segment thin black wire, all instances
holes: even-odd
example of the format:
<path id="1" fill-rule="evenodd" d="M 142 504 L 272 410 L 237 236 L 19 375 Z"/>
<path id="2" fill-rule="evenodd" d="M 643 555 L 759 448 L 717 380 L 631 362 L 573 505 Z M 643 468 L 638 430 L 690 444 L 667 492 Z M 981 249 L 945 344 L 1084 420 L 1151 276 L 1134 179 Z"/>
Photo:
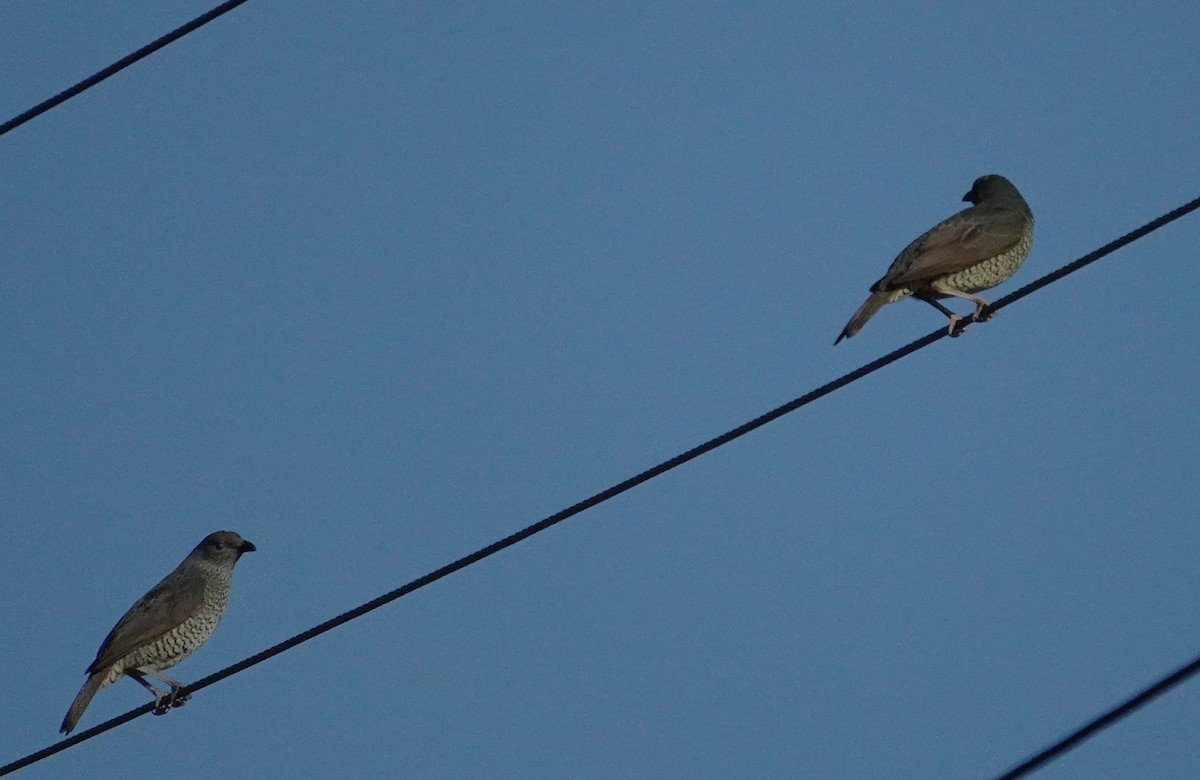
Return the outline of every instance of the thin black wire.
<path id="1" fill-rule="evenodd" d="M 181 26 L 54 96 L 0 125 L 1 136 L 101 82 L 111 76 L 241 5 L 249 0 L 228 0 Z"/>
<path id="2" fill-rule="evenodd" d="M 1016 780 L 1027 775 L 1061 755 L 1069 751 L 1098 732 L 1122 719 L 1141 707 L 1180 684 L 1200 671 L 1200 655 L 1191 661 L 1066 736 L 1055 743 L 999 776 L 994 780 Z"/>
<path id="3" fill-rule="evenodd" d="M 374 599 L 204 678 L 184 688 L 183 693 L 194 693 L 243 671 L 486 558 L 749 433 L 907 356 L 949 335 L 948 330 L 943 327 L 729 431 L 545 518 L 540 521 Z M 1200 207 L 1199 197 L 1096 250 L 992 303 L 980 313 L 983 318 L 1090 264 Z M 34 763 L 150 712 L 155 706 L 148 703 L 0 768 L 2 776 Z M 1030 770 L 1088 737 L 1090 732 L 1046 758 L 1030 765 Z M 1181 680 L 1164 681 L 1162 692 Z M 974 316 L 964 318 L 962 328 L 974 321 Z M 1140 701 L 1129 707 L 1129 711 L 1145 702 Z"/>

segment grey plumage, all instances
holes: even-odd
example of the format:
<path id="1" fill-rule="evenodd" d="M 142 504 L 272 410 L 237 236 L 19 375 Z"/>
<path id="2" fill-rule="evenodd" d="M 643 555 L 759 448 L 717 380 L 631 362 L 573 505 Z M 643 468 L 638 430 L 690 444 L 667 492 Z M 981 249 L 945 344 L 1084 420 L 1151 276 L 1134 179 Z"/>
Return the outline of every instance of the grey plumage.
<path id="1" fill-rule="evenodd" d="M 957 297 L 976 303 L 975 315 L 977 319 L 988 301 L 974 294 L 998 285 L 1014 274 L 1028 255 L 1032 244 L 1034 221 L 1030 208 L 1015 186 L 1004 177 L 992 174 L 978 178 L 963 199 L 972 205 L 936 225 L 914 241 L 898 255 L 885 275 L 871 287 L 871 295 L 849 321 L 835 342 L 854 336 L 876 312 L 885 305 L 911 295 L 930 304 L 949 317 L 951 334 L 961 317 L 936 301 L 940 298 Z"/>
<path id="2" fill-rule="evenodd" d="M 100 689 L 126 674 L 154 693 L 157 714 L 183 702 L 177 695 L 183 684 L 159 673 L 182 660 L 208 639 L 227 610 L 232 572 L 235 564 L 243 553 L 254 551 L 256 547 L 232 531 L 219 531 L 206 536 L 176 568 L 128 610 L 106 637 L 87 671 L 88 679 L 75 698 L 59 729 L 65 735 L 74 728 L 93 697 Z M 146 681 L 145 674 L 166 682 L 171 689 L 169 693 L 159 690 Z"/>

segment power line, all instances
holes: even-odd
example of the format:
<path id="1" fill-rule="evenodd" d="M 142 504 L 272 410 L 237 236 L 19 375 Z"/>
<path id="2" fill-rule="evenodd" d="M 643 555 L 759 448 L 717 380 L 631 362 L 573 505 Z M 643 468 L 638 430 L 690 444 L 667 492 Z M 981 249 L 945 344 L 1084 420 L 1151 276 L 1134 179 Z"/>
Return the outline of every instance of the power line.
<path id="1" fill-rule="evenodd" d="M 181 26 L 43 102 L 0 125 L 0 136 L 5 134 L 105 80 L 111 76 L 241 5 L 249 0 L 228 0 Z"/>
<path id="2" fill-rule="evenodd" d="M 1149 702 L 1177 686 L 1200 671 L 1200 655 L 1190 662 L 1167 675 L 1123 702 L 1107 711 L 1073 732 L 999 776 L 994 780 L 1015 780 L 1024 777 L 1063 754 L 1069 751 L 1100 731 L 1126 717 Z"/>
<path id="3" fill-rule="evenodd" d="M 189 685 L 183 690 L 188 693 L 196 692 L 258 664 L 510 547 L 528 538 L 741 437 L 907 356 L 947 336 L 948 330 L 943 327 L 737 427 L 568 507 L 508 536 L 389 592 Z M 997 300 L 981 312 L 983 318 L 1139 239 L 1200 207 L 1200 197 Z M 0 768 L 0 776 L 11 773 L 150 712 L 155 704 L 148 703 Z M 1041 763 L 1068 749 L 1108 723 L 1104 723 L 1045 759 Z M 1185 676 L 1166 684 L 1156 695 L 1181 682 Z M 973 315 L 963 319 L 964 325 L 975 321 Z"/>

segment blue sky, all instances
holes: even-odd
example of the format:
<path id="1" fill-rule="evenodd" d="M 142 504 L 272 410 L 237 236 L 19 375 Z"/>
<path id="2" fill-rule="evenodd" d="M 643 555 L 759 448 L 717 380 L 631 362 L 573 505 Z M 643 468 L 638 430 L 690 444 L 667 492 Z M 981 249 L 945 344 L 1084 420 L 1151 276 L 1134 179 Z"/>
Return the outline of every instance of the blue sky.
<path id="1" fill-rule="evenodd" d="M 238 566 L 232 610 L 212 641 L 172 673 L 193 681 L 516 530 L 940 326 L 940 315 L 918 302 L 888 306 L 851 342 L 831 342 L 900 248 L 960 204 L 976 175 L 1002 172 L 1022 189 L 1038 220 L 1033 255 L 1002 295 L 1198 195 L 1200 9 L 1194 4 L 801 4 L 255 3 L 247 5 L 0 140 L 4 307 L 0 307 L 0 528 L 3 532 L 0 764 L 49 744 L 99 642 L 122 612 L 211 530 L 233 528 L 259 547 Z M 510 550 L 201 693 L 165 718 L 142 718 L 22 771 L 25 778 L 128 777 L 165 762 L 185 777 L 989 777 L 1200 652 L 1197 348 L 1200 220 L 1194 215 L 1003 311 L 997 317 Z M 201 2 L 9 2 L 0 7 L 0 115 L 11 117 L 207 9 Z M 1200 774 L 1200 684 L 1192 682 L 1039 773 L 1039 778 L 1192 778 Z M 98 695 L 80 725 L 87 728 L 144 702 L 143 690 L 126 680 Z"/>

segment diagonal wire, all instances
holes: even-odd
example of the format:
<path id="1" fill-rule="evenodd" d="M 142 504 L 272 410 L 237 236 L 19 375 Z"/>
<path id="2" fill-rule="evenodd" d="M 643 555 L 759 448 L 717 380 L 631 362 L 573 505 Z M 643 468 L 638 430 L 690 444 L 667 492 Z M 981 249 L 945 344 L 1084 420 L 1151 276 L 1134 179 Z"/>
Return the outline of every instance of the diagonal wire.
<path id="1" fill-rule="evenodd" d="M 182 689 L 184 695 L 196 692 L 265 661 L 514 545 L 534 535 L 714 450 L 877 371 L 949 335 L 945 327 L 924 336 L 764 414 L 568 507 L 506 537 L 378 597 L 210 675 Z M 984 309 L 980 316 L 986 318 L 995 312 L 1090 264 L 1199 208 L 1200 197 L 1181 206 L 996 301 Z M 124 714 L 67 738 L 0 768 L 0 777 L 48 757 L 150 712 L 155 704 L 147 703 Z M 1041 762 L 1047 761 L 1089 736 L 1090 732 Z M 976 320 L 972 315 L 963 319 L 961 328 Z M 1183 680 L 1185 676 L 1166 685 L 1160 693 Z"/>
<path id="2" fill-rule="evenodd" d="M 241 5 L 249 0 L 228 0 L 103 69 L 61 92 L 0 125 L 0 136 L 5 134 L 105 80 L 113 75 Z"/>
<path id="3" fill-rule="evenodd" d="M 1100 731 L 1126 717 L 1149 702 L 1182 683 L 1200 671 L 1200 655 L 1183 666 L 1175 670 L 1041 751 L 999 776 L 994 780 L 1017 780 L 1024 777 L 1063 754 L 1071 750 Z"/>

